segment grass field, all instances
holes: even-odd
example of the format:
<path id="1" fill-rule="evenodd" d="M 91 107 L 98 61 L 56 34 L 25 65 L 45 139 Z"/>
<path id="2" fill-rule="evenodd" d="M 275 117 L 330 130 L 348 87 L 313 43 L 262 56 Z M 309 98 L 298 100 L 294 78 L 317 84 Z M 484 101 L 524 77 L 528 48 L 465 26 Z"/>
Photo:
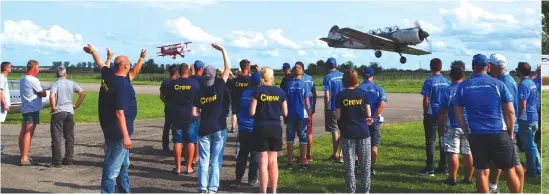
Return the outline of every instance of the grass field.
<path id="1" fill-rule="evenodd" d="M 543 91 L 545 92 L 542 92 L 542 142 L 542 170 L 544 174 L 549 171 L 549 140 L 543 140 L 545 136 L 549 136 L 549 130 L 546 129 L 549 127 L 549 113 L 546 111 L 549 111 L 549 92 Z M 545 185 L 543 189 L 543 193 L 549 193 L 549 177 L 548 175 L 544 175 L 543 178 L 543 185 Z"/>
<path id="2" fill-rule="evenodd" d="M 151 119 L 164 118 L 163 105 L 157 94 L 155 95 L 137 94 L 136 97 L 137 98 L 138 110 L 137 119 Z M 75 112 L 75 120 L 77 123 L 86 122 L 98 122 L 98 112 L 97 108 L 98 92 L 86 92 L 87 96 L 82 104 Z M 8 114 L 8 116 L 3 124 L 20 124 L 22 117 L 20 113 L 14 113 L 12 114 Z M 49 123 L 51 118 L 50 114 L 52 109 L 47 108 L 40 111 L 40 119 L 41 123 Z M 76 102 L 77 96 L 76 94 L 73 101 Z"/>
<path id="3" fill-rule="evenodd" d="M 404 72 L 400 73 L 386 72 L 376 76 L 377 83 L 384 87 L 386 92 L 395 93 L 419 93 L 421 89 L 424 80 L 429 77 L 429 73 L 413 72 Z M 140 74 L 137 78 L 132 81 L 132 84 L 139 85 L 155 85 L 160 86 L 161 82 L 168 77 L 167 73 L 162 74 L 159 73 L 155 74 Z M 100 75 L 99 73 L 94 73 L 84 72 L 82 73 L 70 73 L 67 78 L 80 83 L 99 83 Z M 39 73 L 37 77 L 42 81 L 53 81 L 57 78 L 54 73 Z M 322 91 L 322 86 L 323 76 L 314 76 L 317 91 Z M 11 73 L 9 76 L 9 80 L 19 80 L 23 73 Z M 283 76 L 276 76 L 275 81 L 275 85 L 280 85 Z"/>
<path id="4" fill-rule="evenodd" d="M 447 176 L 424 177 L 416 175 L 417 171 L 424 167 L 425 163 L 424 138 L 423 127 L 421 122 L 409 122 L 411 123 L 393 124 L 382 125 L 382 140 L 379 157 L 376 166 L 377 175 L 372 178 L 371 193 L 465 193 L 476 192 L 475 186 L 459 184 L 453 187 L 442 184 L 442 182 Z M 302 192 L 305 193 L 341 193 L 346 192 L 344 184 L 344 179 L 343 164 L 330 162 L 325 160 L 331 155 L 331 135 L 324 135 L 314 140 L 314 160 L 311 164 L 312 170 L 305 172 L 301 171 L 295 166 L 291 169 L 285 166 L 287 160 L 285 156 L 279 157 L 279 192 L 284 193 Z M 539 177 L 537 179 L 525 179 L 524 193 L 541 193 L 541 181 Z M 504 193 L 508 192 L 504 175 L 501 176 L 499 184 L 500 192 Z M 357 192 L 363 192 L 363 188 L 357 184 Z M 460 167 L 459 180 L 463 177 L 462 171 L 463 167 Z M 525 155 L 521 152 L 521 161 L 525 162 Z M 356 179 L 360 179 L 359 174 Z M 295 154 L 299 153 L 296 149 Z M 438 153 L 435 158 L 438 159 Z"/>

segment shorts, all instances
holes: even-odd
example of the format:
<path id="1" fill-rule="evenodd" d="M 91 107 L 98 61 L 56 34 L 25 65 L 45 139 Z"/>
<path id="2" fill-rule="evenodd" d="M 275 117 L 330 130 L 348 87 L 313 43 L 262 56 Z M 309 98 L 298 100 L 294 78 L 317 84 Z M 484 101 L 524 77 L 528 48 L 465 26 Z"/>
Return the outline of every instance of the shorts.
<path id="1" fill-rule="evenodd" d="M 197 143 L 198 135 L 198 121 L 194 121 L 190 123 L 176 124 L 172 124 L 172 137 L 173 137 L 172 141 L 174 144 L 181 143 L 191 143 L 195 144 Z"/>
<path id="2" fill-rule="evenodd" d="M 301 144 L 308 144 L 307 127 L 309 119 L 307 118 L 303 119 L 295 118 L 288 118 L 288 123 L 286 126 L 286 142 L 289 143 L 294 143 L 296 132 L 298 135 L 300 145 Z"/>
<path id="3" fill-rule="evenodd" d="M 253 139 L 254 151 L 259 152 L 266 152 L 264 151 L 277 152 L 282 151 L 282 128 L 281 126 L 271 125 L 267 125 L 269 126 L 254 127 L 253 134 Z"/>
<path id="4" fill-rule="evenodd" d="M 312 114 L 309 114 L 308 122 L 307 131 L 307 135 L 312 135 L 312 121 L 313 117 Z"/>
<path id="5" fill-rule="evenodd" d="M 371 147 L 377 147 L 380 145 L 381 135 L 380 129 L 381 127 L 381 123 L 373 123 L 373 124 L 368 126 L 369 128 L 371 140 Z"/>
<path id="6" fill-rule="evenodd" d="M 474 168 L 482 170 L 490 168 L 489 167 L 490 162 L 494 162 L 497 168 L 505 170 L 510 169 L 521 163 L 517 163 L 518 154 L 512 141 L 507 132 L 508 131 L 504 131 L 499 134 L 472 134 L 468 135 L 468 139 L 470 144 L 472 156 L 473 156 L 473 164 Z"/>
<path id="7" fill-rule="evenodd" d="M 325 110 L 325 128 L 326 132 L 331 132 L 333 133 L 338 132 L 337 120 L 336 119 L 335 115 L 335 111 L 329 110 Z"/>
<path id="8" fill-rule="evenodd" d="M 37 112 L 30 112 L 22 114 L 23 119 L 23 123 L 26 124 L 40 124 L 39 113 L 39 111 L 35 111 Z"/>
<path id="9" fill-rule="evenodd" d="M 450 153 L 466 155 L 471 154 L 471 150 L 470 147 L 468 139 L 467 141 L 467 136 L 463 131 L 461 128 L 446 127 L 444 135 L 441 140 L 443 145 L 443 148 L 445 152 Z"/>

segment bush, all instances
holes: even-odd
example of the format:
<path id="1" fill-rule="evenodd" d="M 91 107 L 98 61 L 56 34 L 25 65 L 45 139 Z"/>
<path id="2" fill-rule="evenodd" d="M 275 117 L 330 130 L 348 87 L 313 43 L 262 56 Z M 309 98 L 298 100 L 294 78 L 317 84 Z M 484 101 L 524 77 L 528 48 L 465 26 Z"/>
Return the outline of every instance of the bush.
<path id="1" fill-rule="evenodd" d="M 549 76 L 542 76 L 542 85 L 549 85 Z"/>

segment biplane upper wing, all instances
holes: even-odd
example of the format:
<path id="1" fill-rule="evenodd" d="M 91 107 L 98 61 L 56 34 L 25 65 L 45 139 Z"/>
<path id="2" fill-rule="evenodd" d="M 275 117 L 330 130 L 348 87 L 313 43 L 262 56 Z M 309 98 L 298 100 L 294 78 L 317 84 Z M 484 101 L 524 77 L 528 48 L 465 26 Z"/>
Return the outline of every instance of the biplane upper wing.
<path id="1" fill-rule="evenodd" d="M 401 53 L 403 54 L 420 55 L 426 55 L 431 54 L 433 53 L 429 52 L 415 48 L 407 46 L 405 48 L 401 49 Z"/>
<path id="2" fill-rule="evenodd" d="M 338 31 L 338 32 L 348 37 L 350 37 L 357 40 L 367 47 L 371 49 L 376 49 L 390 51 L 394 51 L 394 41 L 393 41 L 389 39 L 374 35 L 365 33 L 349 28 L 344 28 L 339 30 Z"/>
<path id="3" fill-rule="evenodd" d="M 166 47 L 171 46 L 178 46 L 179 45 L 180 47 L 181 43 L 176 43 L 178 44 L 165 45 L 157 47 L 158 48 Z"/>

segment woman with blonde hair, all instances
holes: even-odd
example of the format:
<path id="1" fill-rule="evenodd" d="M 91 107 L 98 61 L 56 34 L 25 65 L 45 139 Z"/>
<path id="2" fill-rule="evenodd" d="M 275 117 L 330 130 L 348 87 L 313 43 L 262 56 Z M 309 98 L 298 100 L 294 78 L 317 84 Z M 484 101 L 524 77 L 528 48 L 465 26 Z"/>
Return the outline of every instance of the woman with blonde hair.
<path id="1" fill-rule="evenodd" d="M 252 98 L 249 111 L 250 115 L 254 117 L 253 136 L 255 141 L 254 146 L 255 150 L 259 155 L 260 193 L 266 193 L 267 189 L 267 183 L 271 181 L 272 192 L 276 193 L 278 178 L 277 151 L 278 152 L 282 150 L 282 127 L 280 117 L 282 116 L 287 117 L 287 105 L 285 97 L 285 92 L 281 89 L 273 85 L 274 81 L 274 77 L 273 68 L 265 67 L 260 72 L 261 80 L 262 84 L 252 92 Z"/>
<path id="2" fill-rule="evenodd" d="M 343 85 L 346 89 L 338 93 L 336 97 L 336 118 L 341 134 L 341 141 L 345 172 L 345 183 L 348 194 L 356 192 L 355 175 L 355 153 L 358 153 L 359 164 L 362 176 L 361 182 L 365 189 L 365 193 L 369 193 L 370 183 L 371 151 L 370 142 L 371 144 L 369 127 L 373 122 L 371 115 L 369 102 L 366 91 L 358 88 L 358 76 L 356 70 L 348 70 L 344 72 L 342 79 Z"/>

